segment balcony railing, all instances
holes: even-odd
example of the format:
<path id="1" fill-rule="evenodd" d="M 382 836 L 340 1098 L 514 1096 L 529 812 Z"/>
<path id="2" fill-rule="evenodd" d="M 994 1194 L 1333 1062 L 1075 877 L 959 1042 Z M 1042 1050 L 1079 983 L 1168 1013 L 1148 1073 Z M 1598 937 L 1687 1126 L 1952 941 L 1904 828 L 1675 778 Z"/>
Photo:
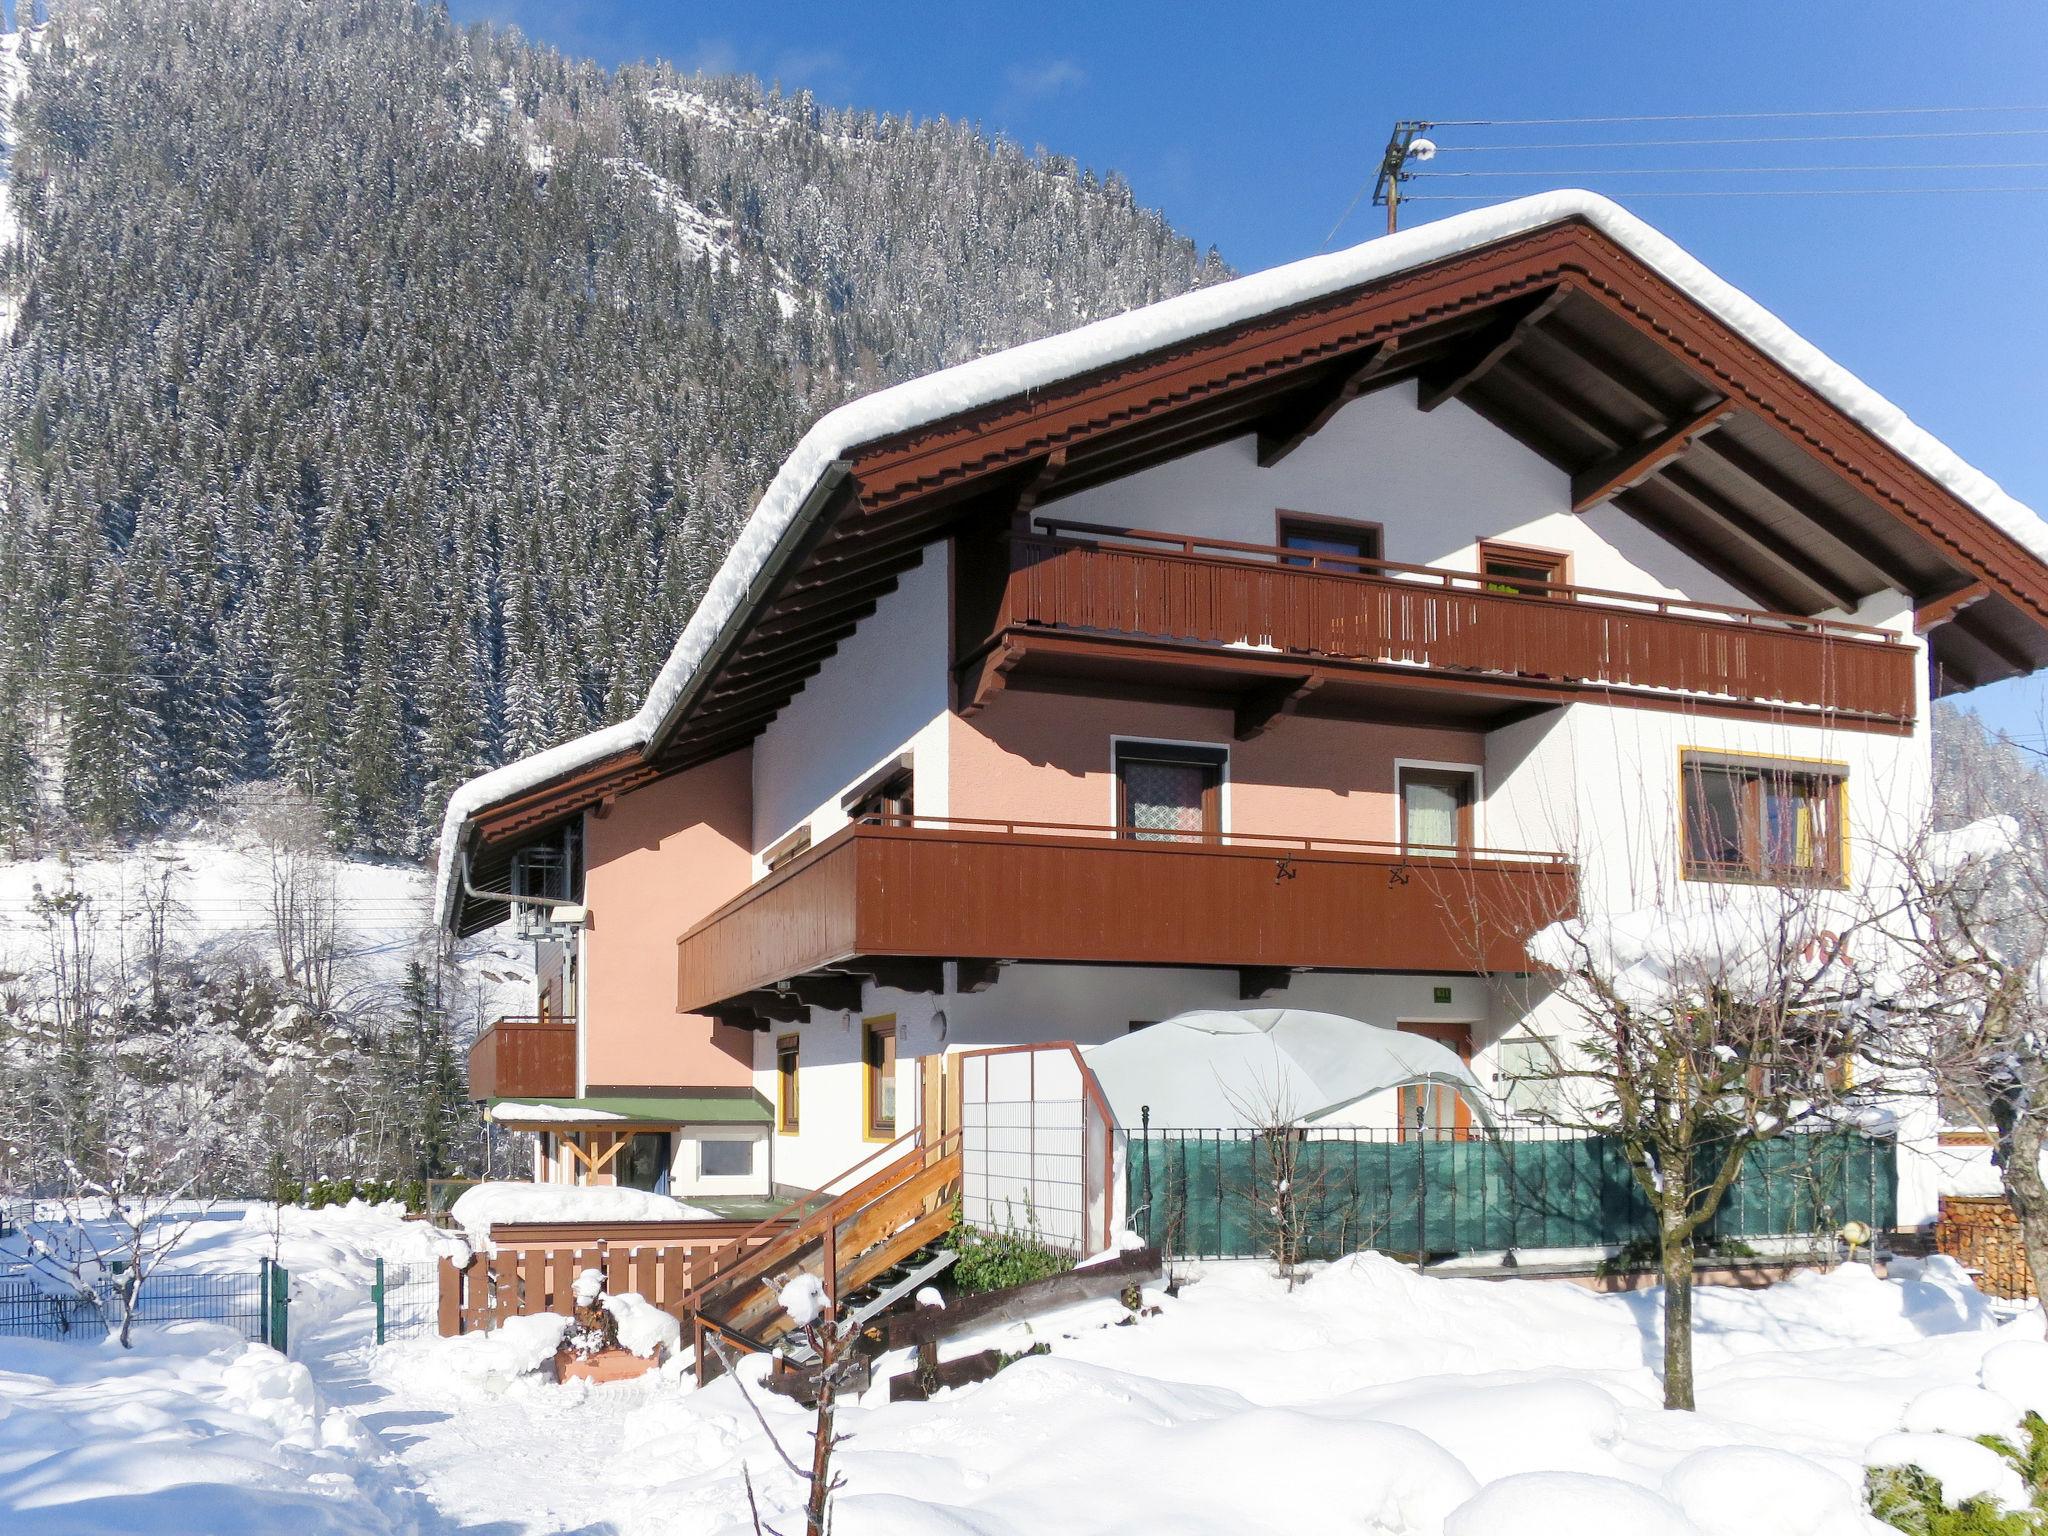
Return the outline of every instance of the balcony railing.
<path id="1" fill-rule="evenodd" d="M 468 1061 L 469 1090 L 473 1099 L 516 1098 L 568 1098 L 576 1095 L 576 1022 L 555 1017 L 525 1018 L 500 1018 L 485 1029 L 471 1048 Z"/>
<path id="2" fill-rule="evenodd" d="M 998 571 L 965 574 L 967 604 L 983 633 L 962 636 L 963 663 L 1038 633 L 1107 636 L 1238 654 L 1246 661 L 1302 658 L 1426 686 L 1441 678 L 1483 689 L 1490 683 L 1523 698 L 1532 690 L 1613 690 L 1824 712 L 1900 725 L 1914 714 L 1913 650 L 1887 631 L 1857 624 L 1585 587 L 1492 579 L 1478 573 L 1085 523 L 1050 522 L 1043 533 L 1011 535 Z"/>
<path id="3" fill-rule="evenodd" d="M 1410 853 L 1390 844 L 1261 834 L 1138 836 L 1126 828 L 897 816 L 850 825 L 699 923 L 679 940 L 679 1008 L 696 1013 L 803 975 L 886 958 L 942 958 L 1195 967 L 1464 973 L 1527 970 L 1526 937 L 1573 909 L 1577 871 L 1557 855 L 1481 849 L 1452 853 Z"/>

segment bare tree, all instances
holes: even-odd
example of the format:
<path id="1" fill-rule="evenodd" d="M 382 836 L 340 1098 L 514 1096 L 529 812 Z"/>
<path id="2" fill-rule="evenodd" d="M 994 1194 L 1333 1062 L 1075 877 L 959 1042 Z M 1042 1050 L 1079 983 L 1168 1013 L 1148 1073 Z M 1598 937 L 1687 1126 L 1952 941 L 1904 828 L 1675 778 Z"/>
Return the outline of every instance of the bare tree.
<path id="1" fill-rule="evenodd" d="M 341 934 L 334 861 L 321 809 L 311 798 L 285 785 L 252 786 L 244 792 L 246 825 L 262 843 L 268 870 L 267 906 L 271 938 L 285 987 L 307 1008 L 324 1016 L 335 1009 L 340 978 Z"/>
<path id="2" fill-rule="evenodd" d="M 90 1175 L 72 1166 L 72 1187 L 57 1201 L 61 1221 L 40 1224 L 31 1243 L 31 1265 L 46 1283 L 54 1279 L 80 1297 L 95 1300 L 123 1348 L 132 1348 L 132 1332 L 144 1289 L 210 1209 L 210 1202 L 194 1195 L 207 1159 L 196 1143 L 151 1146 L 138 1140 L 115 1143 L 102 1151 L 103 1174 Z"/>
<path id="3" fill-rule="evenodd" d="M 1613 1137 L 1653 1214 L 1663 1292 L 1663 1371 L 1666 1408 L 1693 1409 L 1692 1290 L 1697 1246 L 1754 1147 L 1823 1112 L 1837 1096 L 1842 1066 L 1857 1050 L 1864 986 L 1849 956 L 1853 935 L 1839 905 L 1813 889 L 1717 886 L 1671 893 L 1644 910 L 1553 923 L 1530 942 L 1531 957 L 1555 976 L 1556 995 L 1579 1025 L 1555 1073 L 1561 1091 L 1542 1118 L 1567 1130 Z"/>
<path id="4" fill-rule="evenodd" d="M 1311 1239 L 1317 1235 L 1333 1236 L 1341 1249 L 1344 1234 L 1325 1234 L 1322 1222 L 1326 1175 L 1309 1148 L 1308 1134 L 1300 1125 L 1301 1113 L 1284 1081 L 1276 1054 L 1273 1077 L 1224 1094 L 1227 1104 L 1252 1131 L 1248 1172 L 1231 1192 L 1249 1211 L 1260 1243 L 1291 1290 L 1300 1282 L 1300 1267 L 1307 1258 Z"/>
<path id="5" fill-rule="evenodd" d="M 1926 831 L 1900 859 L 1905 898 L 1894 905 L 1885 929 L 1894 971 L 1871 1052 L 1936 1094 L 1944 1116 L 1971 1121 L 1991 1136 L 2002 1189 L 2015 1214 L 2037 1292 L 2048 1273 L 2048 1185 L 2042 1177 L 2042 1154 L 2048 1142 L 2048 865 L 2048 819 L 2032 801 L 1949 832 Z"/>
<path id="6" fill-rule="evenodd" d="M 835 1431 L 836 1395 L 855 1365 L 856 1330 L 834 1313 L 822 1279 L 801 1272 L 783 1285 L 778 1299 L 814 1355 L 813 1380 L 816 1396 L 811 1463 L 806 1470 L 785 1449 L 739 1378 L 731 1352 L 715 1332 L 703 1335 L 752 1411 L 778 1458 L 806 1488 L 805 1536 L 828 1536 L 831 1498 L 844 1481 L 831 1468 L 832 1453 L 846 1439 Z M 773 1528 L 765 1525 L 753 1503 L 753 1489 L 749 1475 L 747 1489 L 754 1527 L 763 1536 L 778 1536 Z"/>

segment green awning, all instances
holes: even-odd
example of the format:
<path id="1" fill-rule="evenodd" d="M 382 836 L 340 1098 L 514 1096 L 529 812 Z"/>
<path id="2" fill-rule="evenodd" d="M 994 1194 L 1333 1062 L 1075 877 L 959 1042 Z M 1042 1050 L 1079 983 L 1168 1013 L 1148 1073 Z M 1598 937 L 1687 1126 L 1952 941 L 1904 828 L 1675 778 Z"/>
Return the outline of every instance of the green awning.
<path id="1" fill-rule="evenodd" d="M 773 1117 L 769 1104 L 750 1089 L 727 1094 L 680 1091 L 675 1094 L 647 1094 L 574 1098 L 494 1098 L 486 1104 L 489 1118 L 504 1124 L 541 1129 L 617 1129 L 638 1126 L 666 1127 L 691 1124 L 768 1125 Z"/>

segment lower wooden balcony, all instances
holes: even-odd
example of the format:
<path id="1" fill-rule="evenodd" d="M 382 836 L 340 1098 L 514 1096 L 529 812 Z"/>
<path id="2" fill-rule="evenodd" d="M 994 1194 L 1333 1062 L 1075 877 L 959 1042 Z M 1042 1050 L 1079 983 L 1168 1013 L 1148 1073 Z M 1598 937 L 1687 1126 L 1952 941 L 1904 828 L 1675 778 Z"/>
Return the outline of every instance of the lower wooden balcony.
<path id="1" fill-rule="evenodd" d="M 1205 694 L 1236 706 L 1241 738 L 1286 712 L 1389 719 L 1398 711 L 1476 720 L 1582 699 L 1712 713 L 1824 720 L 1895 732 L 1910 731 L 1915 711 L 1914 649 L 1886 631 L 1856 624 L 1560 584 L 1494 581 L 1476 573 L 1081 523 L 1052 523 L 1048 532 L 962 539 L 956 605 L 957 705 L 970 715 L 1008 684 L 1097 692 L 1165 689 L 1182 700 Z"/>
<path id="2" fill-rule="evenodd" d="M 576 1023 L 556 1017 L 528 1018 L 510 1017 L 497 1019 L 484 1030 L 469 1051 L 468 1074 L 471 1099 L 575 1098 L 576 1094 Z"/>
<path id="3" fill-rule="evenodd" d="M 1411 855 L 1389 845 L 1329 839 L 1234 835 L 1143 840 L 1113 828 L 929 818 L 892 818 L 850 825 L 700 922 L 679 939 L 679 1008 L 751 1024 L 805 1017 L 809 1006 L 858 1008 L 863 977 L 914 990 L 939 990 L 941 961 L 961 960 L 964 987 L 986 982 L 1005 961 L 1237 968 L 1247 996 L 1261 995 L 1296 970 L 1462 973 L 1526 971 L 1526 937 L 1574 909 L 1577 870 L 1557 855 L 1485 850 L 1451 856 Z"/>

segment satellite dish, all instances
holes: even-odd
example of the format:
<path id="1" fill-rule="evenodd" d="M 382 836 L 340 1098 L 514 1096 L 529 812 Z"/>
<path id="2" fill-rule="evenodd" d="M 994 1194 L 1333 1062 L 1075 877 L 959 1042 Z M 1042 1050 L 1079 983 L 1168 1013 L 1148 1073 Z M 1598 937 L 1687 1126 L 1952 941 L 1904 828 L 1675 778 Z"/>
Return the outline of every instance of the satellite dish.
<path id="1" fill-rule="evenodd" d="M 1427 162 L 1433 159 L 1437 153 L 1437 147 L 1433 141 L 1425 137 L 1418 137 L 1411 142 L 1407 149 L 1405 159 L 1417 162 Z"/>

